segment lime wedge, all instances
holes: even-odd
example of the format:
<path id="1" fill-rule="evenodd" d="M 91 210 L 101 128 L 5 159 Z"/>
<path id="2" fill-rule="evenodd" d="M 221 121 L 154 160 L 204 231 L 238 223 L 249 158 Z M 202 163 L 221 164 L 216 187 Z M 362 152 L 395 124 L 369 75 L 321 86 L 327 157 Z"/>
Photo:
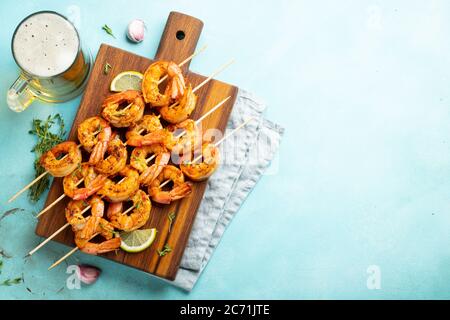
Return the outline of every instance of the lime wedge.
<path id="1" fill-rule="evenodd" d="M 144 250 L 150 246 L 153 242 L 156 237 L 157 231 L 155 228 L 149 229 L 137 230 L 129 232 L 123 232 L 120 234 L 121 238 L 121 249 L 127 252 L 134 253 L 140 252 Z"/>
<path id="2" fill-rule="evenodd" d="M 118 74 L 112 81 L 110 87 L 110 91 L 115 92 L 120 92 L 128 90 L 141 90 L 141 85 L 143 76 L 140 72 L 134 71 L 126 71 Z"/>

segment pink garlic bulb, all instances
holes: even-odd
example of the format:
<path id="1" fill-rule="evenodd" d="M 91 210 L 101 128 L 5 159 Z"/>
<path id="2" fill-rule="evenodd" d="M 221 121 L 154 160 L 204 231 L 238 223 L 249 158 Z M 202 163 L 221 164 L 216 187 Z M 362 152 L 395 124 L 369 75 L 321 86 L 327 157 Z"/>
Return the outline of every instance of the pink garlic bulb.
<path id="1" fill-rule="evenodd" d="M 145 28 L 145 24 L 143 20 L 137 19 L 133 19 L 128 25 L 127 32 L 127 36 L 129 40 L 136 43 L 140 42 L 144 40 Z"/>

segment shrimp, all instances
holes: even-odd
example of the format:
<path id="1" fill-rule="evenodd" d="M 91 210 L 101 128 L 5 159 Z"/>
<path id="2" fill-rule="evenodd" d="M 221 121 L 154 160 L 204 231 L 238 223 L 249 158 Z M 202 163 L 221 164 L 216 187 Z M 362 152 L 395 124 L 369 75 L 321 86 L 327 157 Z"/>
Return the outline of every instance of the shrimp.
<path id="1" fill-rule="evenodd" d="M 203 160 L 200 162 L 191 163 L 187 164 L 180 164 L 180 168 L 183 173 L 189 178 L 194 181 L 202 181 L 206 179 L 212 175 L 219 166 L 220 157 L 220 153 L 218 148 L 214 144 L 208 143 L 204 143 L 202 146 L 202 152 Z"/>
<path id="2" fill-rule="evenodd" d="M 102 218 L 98 217 L 91 216 L 88 220 L 85 227 L 82 230 L 75 232 L 75 243 L 80 250 L 86 253 L 95 255 L 108 252 L 113 251 L 119 248 L 121 244 L 121 240 L 120 237 L 114 237 L 114 227 L 106 220 Z M 90 241 L 93 238 L 99 234 L 107 240 L 100 243 L 94 243 Z"/>
<path id="3" fill-rule="evenodd" d="M 103 253 L 117 249 L 120 246 L 121 242 L 120 238 L 113 238 L 114 234 L 114 228 L 107 220 L 103 219 L 104 209 L 104 203 L 99 196 L 94 196 L 88 202 L 84 201 L 71 201 L 66 209 L 66 220 L 70 223 L 75 234 L 75 243 L 81 250 L 87 253 L 94 254 Z M 99 244 L 90 242 L 90 240 L 99 234 L 101 235 L 107 240 Z M 89 204 L 91 207 L 91 216 L 85 217 L 81 213 Z"/>
<path id="4" fill-rule="evenodd" d="M 57 177 L 61 177 L 65 176 L 69 174 L 77 168 L 81 163 L 82 159 L 82 155 L 80 150 L 75 142 L 71 141 L 67 141 L 59 144 L 54 147 L 42 155 L 40 159 L 40 165 L 50 172 L 53 176 Z"/>
<path id="5" fill-rule="evenodd" d="M 106 127 L 99 133 L 98 137 L 98 141 L 94 148 L 93 149 L 89 159 L 89 163 L 94 165 L 98 163 L 99 161 L 103 159 L 104 155 L 106 152 L 108 146 L 108 142 L 110 141 L 112 135 L 112 131 L 110 127 Z"/>
<path id="6" fill-rule="evenodd" d="M 149 185 L 161 172 L 165 165 L 169 162 L 170 158 L 170 152 L 163 146 L 159 144 L 154 144 L 152 145 L 133 149 L 130 159 L 130 165 L 141 173 L 139 179 L 139 183 L 143 185 Z M 154 162 L 155 163 L 148 167 L 146 159 L 149 154 L 154 154 L 156 157 Z"/>
<path id="7" fill-rule="evenodd" d="M 102 217 L 104 210 L 104 205 L 102 200 L 97 196 L 93 196 L 89 201 L 79 200 L 74 200 L 70 201 L 65 209 L 65 214 L 67 222 L 71 225 L 74 232 L 83 230 L 86 226 L 89 217 L 83 216 L 82 211 L 86 209 L 89 206 L 91 206 L 91 215 L 97 217 Z"/>
<path id="8" fill-rule="evenodd" d="M 142 118 L 144 113 L 145 103 L 141 93 L 136 90 L 128 90 L 123 92 L 117 93 L 110 96 L 105 99 L 102 105 L 102 116 L 111 123 L 114 127 L 128 127 Z"/>
<path id="9" fill-rule="evenodd" d="M 146 146 L 154 144 L 162 144 L 170 150 L 176 143 L 172 133 L 166 129 L 161 129 L 156 131 L 149 133 L 143 136 L 135 135 L 131 137 L 127 140 L 127 145 L 138 147 Z"/>
<path id="10" fill-rule="evenodd" d="M 87 163 L 83 163 L 75 170 L 70 174 L 64 177 L 63 182 L 64 193 L 69 197 L 75 200 L 81 200 L 85 199 L 94 194 L 103 187 L 106 181 L 107 177 L 101 174 L 97 174 L 92 166 Z M 84 183 L 85 187 L 83 188 L 78 188 L 78 185 L 82 179 L 86 179 Z"/>
<path id="11" fill-rule="evenodd" d="M 121 243 L 121 238 L 119 237 L 113 238 L 100 243 L 95 243 L 87 241 L 83 239 L 79 239 L 76 234 L 75 237 L 75 242 L 78 248 L 85 253 L 95 255 L 109 252 L 117 250 L 120 247 Z"/>
<path id="12" fill-rule="evenodd" d="M 171 105 L 169 104 L 164 106 L 159 110 L 161 115 L 163 119 L 170 123 L 174 124 L 179 123 L 187 119 L 191 114 L 195 108 L 197 100 L 197 96 L 193 92 L 191 85 L 189 85 L 183 96 L 181 98 L 179 103 Z"/>
<path id="13" fill-rule="evenodd" d="M 90 198 L 88 202 L 91 207 L 91 215 L 88 217 L 84 226 L 80 231 L 79 229 L 80 235 L 80 237 L 87 239 L 91 236 L 90 231 L 91 230 L 96 230 L 100 221 L 104 214 L 104 202 L 100 197 L 96 196 Z"/>
<path id="14" fill-rule="evenodd" d="M 184 133 L 172 147 L 171 149 L 172 153 L 173 161 L 178 162 L 177 157 L 185 158 L 184 155 L 191 155 L 193 151 L 201 148 L 202 140 L 202 134 L 200 130 L 194 120 L 188 119 L 177 124 L 168 126 L 168 130 L 170 131 L 176 136 L 183 132 Z"/>
<path id="15" fill-rule="evenodd" d="M 173 62 L 165 61 L 158 61 L 151 64 L 144 73 L 142 84 L 142 91 L 145 102 L 149 103 L 154 107 L 161 107 L 169 104 L 183 95 L 185 84 L 181 69 Z M 167 72 L 169 79 L 166 87 L 164 93 L 161 93 L 159 89 L 159 81 Z"/>
<path id="16" fill-rule="evenodd" d="M 142 120 L 135 124 L 131 126 L 129 130 L 126 132 L 127 144 L 131 146 L 135 146 L 141 142 L 144 138 L 144 135 L 154 132 L 156 132 L 163 129 L 163 126 L 162 126 L 158 116 L 152 115 L 145 115 Z"/>
<path id="17" fill-rule="evenodd" d="M 72 226 L 73 231 L 77 231 L 81 230 L 85 227 L 86 223 L 86 219 L 81 212 L 89 205 L 86 201 L 80 200 L 74 200 L 70 201 L 65 209 L 65 214 L 67 222 Z"/>
<path id="18" fill-rule="evenodd" d="M 109 155 L 104 159 L 101 160 L 95 165 L 95 169 L 100 173 L 107 175 L 113 175 L 117 173 L 123 169 L 126 165 L 128 153 L 126 147 L 120 139 L 117 137 L 109 141 L 108 146 L 106 150 L 106 155 Z"/>
<path id="19" fill-rule="evenodd" d="M 166 165 L 162 171 L 156 179 L 154 179 L 148 189 L 149 194 L 153 201 L 164 204 L 168 204 L 174 201 L 185 197 L 191 193 L 192 189 L 192 184 L 184 181 L 184 176 L 180 169 L 172 165 Z M 173 182 L 173 188 L 169 191 L 164 191 L 160 189 L 160 184 L 165 180 L 169 180 Z"/>
<path id="20" fill-rule="evenodd" d="M 113 202 L 117 202 L 124 201 L 131 197 L 139 188 L 139 173 L 135 170 L 128 166 L 127 166 L 116 175 L 125 179 L 119 184 L 108 178 L 105 184 L 97 193 L 106 197 L 109 201 Z"/>
<path id="21" fill-rule="evenodd" d="M 95 145 L 97 145 L 99 138 L 99 134 L 104 130 L 109 127 L 110 127 L 108 122 L 102 118 L 98 116 L 94 116 L 87 119 L 82 122 L 78 127 L 77 131 L 78 139 L 84 148 L 87 152 L 91 153 Z"/>
<path id="22" fill-rule="evenodd" d="M 154 144 L 163 144 L 167 149 L 171 150 L 176 147 L 176 151 L 184 150 L 186 152 L 201 146 L 202 141 L 201 138 L 201 132 L 193 119 L 187 119 L 179 123 L 170 125 L 165 129 L 161 129 L 150 132 L 145 135 L 129 134 L 127 132 L 127 145 L 138 147 L 146 146 Z M 182 132 L 184 132 L 183 136 L 177 141 L 176 137 Z"/>
<path id="23" fill-rule="evenodd" d="M 185 82 L 184 77 L 183 77 L 181 68 L 176 64 L 172 62 L 170 62 L 168 66 L 168 68 L 167 73 L 170 80 L 169 81 L 167 86 L 169 87 L 170 97 L 173 101 L 178 100 L 183 96 L 186 85 Z"/>
<path id="24" fill-rule="evenodd" d="M 111 203 L 109 206 L 107 212 L 107 216 L 110 221 L 111 225 L 116 228 L 125 231 L 132 231 L 138 229 L 146 224 L 150 216 L 151 206 L 151 202 L 147 194 L 143 190 L 138 190 L 130 200 L 132 201 L 135 208 L 130 215 L 123 214 L 123 202 Z"/>
<path id="25" fill-rule="evenodd" d="M 113 238 L 100 243 L 94 243 L 87 241 L 83 239 L 83 240 L 78 239 L 76 235 L 75 237 L 75 242 L 78 248 L 85 253 L 95 255 L 117 250 L 120 247 L 121 243 L 121 238 L 119 237 Z"/>

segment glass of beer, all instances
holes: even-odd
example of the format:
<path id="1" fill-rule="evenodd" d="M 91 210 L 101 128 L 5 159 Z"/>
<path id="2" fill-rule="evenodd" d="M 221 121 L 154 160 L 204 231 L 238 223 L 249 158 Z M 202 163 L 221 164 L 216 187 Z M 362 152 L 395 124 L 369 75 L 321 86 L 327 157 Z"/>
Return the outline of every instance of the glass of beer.
<path id="1" fill-rule="evenodd" d="M 40 11 L 28 16 L 17 26 L 12 39 L 12 53 L 15 61 L 20 69 L 20 75 L 7 92 L 7 105 L 16 112 L 24 111 L 35 99 L 51 103 L 63 102 L 78 96 L 84 88 L 90 73 L 92 58 L 88 50 L 82 50 L 79 34 L 75 27 L 67 18 L 60 14 L 52 11 Z"/>

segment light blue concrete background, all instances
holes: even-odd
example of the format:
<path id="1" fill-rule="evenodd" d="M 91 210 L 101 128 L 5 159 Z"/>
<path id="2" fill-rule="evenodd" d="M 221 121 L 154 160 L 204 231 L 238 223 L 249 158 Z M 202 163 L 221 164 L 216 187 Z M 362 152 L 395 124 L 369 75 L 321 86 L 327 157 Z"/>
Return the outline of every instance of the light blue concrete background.
<path id="1" fill-rule="evenodd" d="M 210 48 L 190 65 L 193 70 L 206 74 L 234 56 L 238 63 L 220 75 L 220 79 L 253 91 L 268 102 L 267 117 L 287 128 L 275 174 L 264 176 L 234 220 L 193 292 L 187 294 L 145 274 L 101 259 L 78 254 L 68 262 L 88 262 L 103 268 L 103 273 L 97 284 L 77 290 L 63 289 L 67 275 L 63 266 L 49 272 L 46 267 L 68 249 L 58 244 L 51 244 L 24 263 L 23 256 L 40 241 L 34 234 L 35 221 L 31 212 L 41 209 L 42 201 L 33 207 L 24 196 L 11 205 L 4 205 L 7 198 L 33 178 L 33 154 L 29 152 L 35 140 L 27 134 L 32 118 L 60 112 L 68 124 L 73 118 L 80 99 L 56 106 L 36 104 L 21 114 L 10 112 L 3 101 L 0 110 L 0 145 L 1 211 L 17 206 L 26 210 L 0 223 L 0 246 L 15 257 L 5 260 L 0 280 L 24 273 L 25 285 L 0 288 L 0 298 L 72 299 L 115 298 L 123 299 L 234 298 L 450 298 L 450 153 L 449 144 L 450 116 L 449 1 L 379 1 L 375 0 L 333 1 L 206 1 L 1 1 L 0 56 L 0 94 L 1 98 L 18 73 L 10 53 L 10 39 L 15 26 L 23 17 L 37 10 L 50 9 L 66 14 L 80 10 L 80 26 L 86 45 L 95 53 L 100 43 L 104 42 L 150 57 L 154 55 L 168 12 L 175 10 L 193 15 L 206 22 L 199 45 L 208 44 Z M 125 41 L 123 34 L 128 20 L 139 17 L 148 24 L 147 39 L 137 46 Z M 381 290 L 369 290 L 367 286 L 368 268 L 374 265 L 381 269 Z M 108 36 L 99 28 L 106 23 L 113 28 L 117 39 Z"/>

